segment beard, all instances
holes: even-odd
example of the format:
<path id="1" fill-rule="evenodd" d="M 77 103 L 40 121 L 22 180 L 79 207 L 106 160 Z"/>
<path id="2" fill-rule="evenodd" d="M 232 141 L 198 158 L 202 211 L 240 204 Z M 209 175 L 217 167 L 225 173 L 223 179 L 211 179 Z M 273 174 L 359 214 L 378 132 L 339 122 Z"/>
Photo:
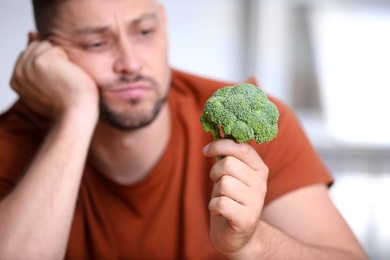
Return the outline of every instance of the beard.
<path id="1" fill-rule="evenodd" d="M 158 83 L 154 80 L 148 77 L 137 75 L 136 77 L 122 76 L 116 83 L 112 84 L 108 84 L 104 85 L 102 89 L 108 88 L 111 86 L 118 84 L 135 82 L 141 80 L 150 82 L 153 88 L 156 97 L 153 102 L 150 108 L 147 108 L 141 104 L 143 100 L 137 99 L 130 99 L 126 101 L 127 105 L 131 108 L 123 112 L 119 112 L 112 110 L 102 96 L 101 96 L 99 105 L 100 109 L 100 120 L 118 129 L 127 131 L 139 129 L 149 125 L 153 122 L 158 115 L 161 109 L 167 100 L 168 92 L 163 94 L 158 90 L 161 90 Z"/>

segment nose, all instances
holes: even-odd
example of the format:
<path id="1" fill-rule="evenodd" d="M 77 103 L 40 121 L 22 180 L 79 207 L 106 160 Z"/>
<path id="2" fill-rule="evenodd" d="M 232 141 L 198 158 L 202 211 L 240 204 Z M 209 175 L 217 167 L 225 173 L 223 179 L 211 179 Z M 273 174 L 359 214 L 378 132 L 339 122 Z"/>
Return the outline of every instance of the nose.
<path id="1" fill-rule="evenodd" d="M 140 55 L 135 49 L 135 47 L 129 39 L 122 39 L 118 41 L 117 51 L 114 64 L 114 71 L 117 73 L 128 74 L 132 74 L 140 72 L 143 66 L 142 63 L 142 59 L 141 61 Z"/>

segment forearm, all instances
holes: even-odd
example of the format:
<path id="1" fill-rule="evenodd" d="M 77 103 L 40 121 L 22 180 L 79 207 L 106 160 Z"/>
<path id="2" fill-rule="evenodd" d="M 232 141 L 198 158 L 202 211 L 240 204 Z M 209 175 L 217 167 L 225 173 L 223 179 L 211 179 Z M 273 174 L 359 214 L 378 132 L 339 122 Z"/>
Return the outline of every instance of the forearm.
<path id="1" fill-rule="evenodd" d="M 0 202 L 0 258 L 5 259 L 59 259 L 63 258 L 73 217 L 74 210 L 88 148 L 95 124 L 93 119 L 80 118 L 80 115 L 76 116 L 66 114 L 53 125 L 37 155 L 26 172 L 24 177 L 12 192 Z"/>
<path id="2" fill-rule="evenodd" d="M 260 221 L 258 226 L 248 244 L 238 252 L 230 256 L 230 259 L 307 259 L 325 259 L 323 260 L 332 259 L 336 260 L 338 259 L 342 260 L 351 259 L 351 260 L 366 259 L 366 256 L 355 253 L 351 250 L 340 248 L 310 245 L 300 242 L 277 229 L 269 225 L 263 221 Z"/>

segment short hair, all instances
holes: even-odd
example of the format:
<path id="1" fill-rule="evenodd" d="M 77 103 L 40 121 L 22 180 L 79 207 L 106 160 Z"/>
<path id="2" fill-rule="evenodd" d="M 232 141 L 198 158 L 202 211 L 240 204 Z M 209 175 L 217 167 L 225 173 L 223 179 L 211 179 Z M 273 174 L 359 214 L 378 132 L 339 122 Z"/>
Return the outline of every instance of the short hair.
<path id="1" fill-rule="evenodd" d="M 33 11 L 35 23 L 36 28 L 40 37 L 40 38 L 44 39 L 48 37 L 50 34 L 54 23 L 54 19 L 59 15 L 59 4 L 66 0 L 32 0 L 33 7 Z"/>

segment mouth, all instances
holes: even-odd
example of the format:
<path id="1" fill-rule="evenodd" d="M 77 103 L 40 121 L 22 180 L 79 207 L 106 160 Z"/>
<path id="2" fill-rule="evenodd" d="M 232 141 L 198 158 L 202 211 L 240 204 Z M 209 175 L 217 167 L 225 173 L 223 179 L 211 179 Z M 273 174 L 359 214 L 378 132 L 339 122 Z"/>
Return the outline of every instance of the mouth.
<path id="1" fill-rule="evenodd" d="M 116 88 L 108 89 L 104 91 L 106 96 L 109 97 L 117 98 L 127 100 L 141 99 L 142 98 L 149 92 L 153 89 L 149 86 L 145 84 L 135 83 L 132 84 L 127 84 Z"/>

